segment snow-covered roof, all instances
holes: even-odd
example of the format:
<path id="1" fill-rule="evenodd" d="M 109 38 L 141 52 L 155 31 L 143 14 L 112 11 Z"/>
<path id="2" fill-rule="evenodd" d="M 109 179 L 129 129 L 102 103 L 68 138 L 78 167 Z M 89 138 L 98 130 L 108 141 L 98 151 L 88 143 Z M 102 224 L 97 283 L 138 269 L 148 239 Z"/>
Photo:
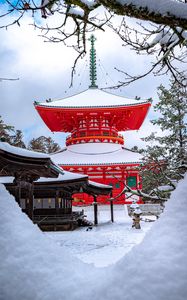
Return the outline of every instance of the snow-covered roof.
<path id="1" fill-rule="evenodd" d="M 0 142 L 0 150 L 4 150 L 3 151 L 11 153 L 17 155 L 26 157 L 41 158 L 50 158 L 50 155 L 48 154 L 41 153 L 32 151 L 25 149 L 13 146 L 5 142 Z"/>
<path id="2" fill-rule="evenodd" d="M 83 175 L 66 171 L 63 170 L 63 174 L 58 174 L 60 175 L 56 178 L 49 178 L 41 177 L 35 182 L 49 182 L 62 181 L 66 181 L 75 180 L 88 178 L 88 175 Z M 4 176 L 0 177 L 0 183 L 13 183 L 14 177 L 10 176 Z"/>
<path id="3" fill-rule="evenodd" d="M 131 99 L 128 99 L 124 97 L 112 94 L 108 92 L 99 89 L 93 88 L 95 89 L 91 88 L 84 91 L 82 92 L 66 98 L 44 103 L 37 103 L 37 105 L 45 107 L 64 108 L 81 108 L 86 107 L 84 108 L 95 107 L 107 107 L 126 106 L 136 106 L 143 103 L 147 103 L 148 101 L 143 100 L 143 101 Z"/>
<path id="4" fill-rule="evenodd" d="M 106 143 L 87 143 L 83 144 L 72 145 L 65 148 L 60 152 L 50 155 L 55 163 L 61 165 L 91 165 L 115 164 L 141 163 L 142 159 L 142 155 L 127 149 L 118 144 Z"/>
<path id="5" fill-rule="evenodd" d="M 5 142 L 0 142 L 0 158 L 1 156 L 0 163 L 0 175 L 3 176 L 9 175 L 10 176 L 15 176 L 15 170 L 20 173 L 24 170 L 29 170 L 30 174 L 47 177 L 57 177 L 59 173 L 63 175 L 63 170 L 56 164 L 52 160 L 49 154 L 40 153 L 21 148 L 13 146 Z M 32 164 L 32 169 L 31 167 Z"/>
<path id="6" fill-rule="evenodd" d="M 89 177 L 87 175 L 83 175 L 79 174 L 66 171 L 63 170 L 63 174 L 59 174 L 58 178 L 46 178 L 42 177 L 37 180 L 37 182 L 47 182 L 62 181 L 66 181 L 80 179 L 84 179 Z"/>
<path id="7" fill-rule="evenodd" d="M 42 177 L 40 178 L 36 181 L 34 182 L 55 182 L 62 181 L 62 182 L 66 181 L 82 179 L 88 178 L 88 175 L 83 175 L 66 171 L 63 171 L 63 174 L 59 174 L 58 178 L 46 178 Z M 108 185 L 103 184 L 88 180 L 88 185 L 93 186 L 91 187 L 101 188 L 105 189 L 108 188 L 112 189 L 112 187 Z M 0 177 L 0 184 L 13 183 L 14 177 L 8 176 L 4 176 L 6 177 Z"/>

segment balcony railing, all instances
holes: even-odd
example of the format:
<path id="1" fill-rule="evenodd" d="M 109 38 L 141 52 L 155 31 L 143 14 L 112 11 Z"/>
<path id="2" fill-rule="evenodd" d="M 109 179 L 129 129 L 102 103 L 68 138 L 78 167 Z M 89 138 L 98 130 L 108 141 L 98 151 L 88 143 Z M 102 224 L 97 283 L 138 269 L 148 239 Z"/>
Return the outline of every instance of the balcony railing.
<path id="1" fill-rule="evenodd" d="M 124 143 L 124 139 L 122 135 L 120 134 L 116 135 L 118 136 L 110 135 L 92 135 L 86 136 L 72 137 L 70 134 L 66 139 L 66 143 L 67 147 L 69 145 L 82 143 L 97 142 L 109 142 L 121 144 L 123 145 Z"/>

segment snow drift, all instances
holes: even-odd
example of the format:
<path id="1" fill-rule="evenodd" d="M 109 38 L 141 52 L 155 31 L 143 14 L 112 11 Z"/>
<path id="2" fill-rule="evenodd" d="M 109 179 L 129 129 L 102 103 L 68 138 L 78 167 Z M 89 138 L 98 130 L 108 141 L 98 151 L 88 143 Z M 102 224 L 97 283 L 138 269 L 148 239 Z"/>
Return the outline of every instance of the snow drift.
<path id="1" fill-rule="evenodd" d="M 181 181 L 168 202 L 164 213 L 161 217 L 152 227 L 141 244 L 135 247 L 123 258 L 113 266 L 100 269 L 95 268 L 94 266 L 85 264 L 67 254 L 67 252 L 47 238 L 22 212 L 11 196 L 7 194 L 3 186 L 0 187 L 0 212 L 1 216 L 0 225 L 0 255 L 1 259 L 0 266 L 0 300 L 6 300 L 29 299 L 42 300 L 54 299 L 57 300 L 76 300 L 87 297 L 87 299 L 95 298 L 99 300 L 103 299 L 107 300 L 122 299 L 128 300 L 132 299 L 147 300 L 185 300 L 187 292 L 187 234 L 187 224 L 186 220 L 187 206 L 187 188 L 186 190 L 187 176 L 185 180 Z"/>
<path id="2" fill-rule="evenodd" d="M 39 229 L 37 225 L 33 225 L 26 215 L 21 210 L 12 196 L 8 194 L 3 185 L 0 184 L 0 300 L 15 300 L 64 299 L 63 294 L 68 295 L 69 291 L 69 285 L 75 281 L 74 275 L 76 275 L 76 280 L 81 281 L 81 272 L 77 272 L 80 268 L 83 274 L 88 272 L 89 266 L 78 260 L 76 260 L 61 248 L 45 236 Z"/>
<path id="3" fill-rule="evenodd" d="M 187 178 L 179 183 L 177 189 L 173 192 L 171 198 L 166 205 L 165 212 L 149 231 L 140 245 L 136 246 L 108 272 L 107 281 L 103 280 L 97 291 L 99 296 L 97 299 L 105 299 L 110 300 L 114 299 L 125 300 L 135 299 L 144 300 L 163 300 L 167 299 L 172 300 L 182 300 L 186 299 L 187 291 L 187 224 L 186 220 L 187 208 Z"/>

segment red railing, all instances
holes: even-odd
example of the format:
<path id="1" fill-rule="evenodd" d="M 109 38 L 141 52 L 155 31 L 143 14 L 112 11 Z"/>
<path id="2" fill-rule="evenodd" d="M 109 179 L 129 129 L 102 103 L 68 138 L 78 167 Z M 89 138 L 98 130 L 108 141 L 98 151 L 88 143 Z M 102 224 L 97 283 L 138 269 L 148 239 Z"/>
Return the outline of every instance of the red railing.
<path id="1" fill-rule="evenodd" d="M 104 141 L 111 142 L 121 144 L 123 145 L 124 144 L 124 140 L 123 136 L 118 134 L 117 136 L 102 135 L 96 136 L 98 135 L 91 135 L 87 136 L 73 137 L 71 135 L 66 138 L 66 146 L 80 143 L 99 142 L 106 142 Z"/>

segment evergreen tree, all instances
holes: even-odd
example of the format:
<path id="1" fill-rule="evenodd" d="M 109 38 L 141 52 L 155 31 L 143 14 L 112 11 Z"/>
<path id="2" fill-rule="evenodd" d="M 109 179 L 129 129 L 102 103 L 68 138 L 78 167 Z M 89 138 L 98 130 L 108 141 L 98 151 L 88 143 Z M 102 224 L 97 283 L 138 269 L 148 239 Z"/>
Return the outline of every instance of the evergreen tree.
<path id="1" fill-rule="evenodd" d="M 54 141 L 51 137 L 47 137 L 49 138 L 46 138 L 46 143 L 47 153 L 52 153 L 56 152 L 60 150 L 60 145 L 59 147 L 58 143 L 54 142 Z"/>
<path id="2" fill-rule="evenodd" d="M 28 149 L 31 150 L 39 152 L 41 152 L 45 153 L 45 146 L 43 141 L 43 137 L 39 137 L 39 138 L 34 139 L 36 138 L 34 138 L 30 141 L 28 145 Z"/>
<path id="3" fill-rule="evenodd" d="M 1 141 L 2 141 L 10 143 L 11 141 L 11 133 L 14 132 L 14 127 L 9 125 L 5 124 L 1 116 L 0 117 L 0 137 Z"/>
<path id="4" fill-rule="evenodd" d="M 158 89 L 159 101 L 154 107 L 155 111 L 160 112 L 160 118 L 151 121 L 155 125 L 159 125 L 161 129 L 166 135 L 158 136 L 154 133 L 143 139 L 150 144 L 149 145 L 144 152 L 145 158 L 145 167 L 142 173 L 144 190 L 146 192 L 157 189 L 157 192 L 163 193 L 162 189 L 158 189 L 159 185 L 164 185 L 168 184 L 174 188 L 174 181 L 177 181 L 182 178 L 187 168 L 187 130 L 186 126 L 187 100 L 187 89 L 176 82 L 172 79 L 170 82 L 170 88 L 166 89 L 162 84 Z"/>
<path id="5" fill-rule="evenodd" d="M 26 147 L 23 141 L 23 135 L 21 130 L 16 130 L 15 132 L 14 126 L 9 125 L 5 124 L 1 116 L 0 117 L 0 139 L 1 141 L 9 143 L 9 144 L 17 147 L 26 148 Z"/>
<path id="6" fill-rule="evenodd" d="M 14 135 L 12 137 L 11 135 L 10 144 L 15 146 L 18 147 L 22 148 L 26 148 L 25 143 L 23 141 L 23 134 L 21 130 L 16 130 Z"/>
<path id="7" fill-rule="evenodd" d="M 33 138 L 30 142 L 28 146 L 28 149 L 39 152 L 46 153 L 53 153 L 60 150 L 60 146 L 55 142 L 54 143 L 53 139 L 50 137 L 41 136 L 35 139 Z"/>

